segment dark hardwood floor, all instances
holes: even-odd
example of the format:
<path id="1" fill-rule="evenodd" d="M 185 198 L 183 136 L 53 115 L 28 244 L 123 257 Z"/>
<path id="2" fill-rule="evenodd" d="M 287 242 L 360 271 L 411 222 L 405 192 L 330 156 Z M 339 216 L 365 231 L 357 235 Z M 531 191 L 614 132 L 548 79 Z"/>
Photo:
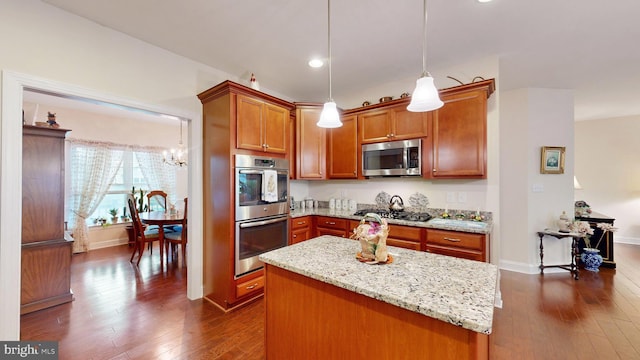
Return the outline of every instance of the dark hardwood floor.
<path id="1" fill-rule="evenodd" d="M 169 262 L 166 271 L 161 271 L 156 248 L 151 258 L 146 251 L 138 268 L 129 263 L 130 250 L 126 245 L 74 255 L 72 262 L 72 286 L 75 296 L 74 302 L 22 316 L 21 340 L 59 340 L 60 359 L 264 359 L 264 305 L 262 299 L 227 314 L 204 300 L 189 301 L 186 297 L 186 269 Z M 602 268 L 598 274 L 582 270 L 577 282 L 566 272 L 541 275 L 529 275 L 501 270 L 501 285 L 503 308 L 495 310 L 491 346 L 491 359 L 640 359 L 640 246 L 616 244 L 617 270 Z"/>

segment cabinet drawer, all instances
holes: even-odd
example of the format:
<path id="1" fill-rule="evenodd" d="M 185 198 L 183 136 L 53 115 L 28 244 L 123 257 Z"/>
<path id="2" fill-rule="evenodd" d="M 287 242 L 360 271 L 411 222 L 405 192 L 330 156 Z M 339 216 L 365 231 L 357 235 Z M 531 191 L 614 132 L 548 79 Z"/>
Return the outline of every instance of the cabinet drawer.
<path id="1" fill-rule="evenodd" d="M 410 240 L 420 242 L 423 236 L 423 229 L 418 227 L 414 227 L 395 225 L 391 224 L 389 227 L 389 237 L 400 239 Z"/>
<path id="2" fill-rule="evenodd" d="M 387 238 L 386 240 L 386 244 L 390 246 L 392 246 L 410 249 L 418 251 L 422 250 L 421 249 L 421 245 L 419 241 L 414 241 L 406 240 L 391 238 Z"/>
<path id="3" fill-rule="evenodd" d="M 347 229 L 348 221 L 350 220 L 345 219 L 335 218 L 331 217 L 319 216 L 317 218 L 317 227 L 336 229 L 339 229 L 344 231 Z"/>
<path id="4" fill-rule="evenodd" d="M 291 219 L 291 229 L 298 229 L 308 227 L 312 224 L 311 223 L 310 218 L 307 216 L 304 217 L 294 218 Z"/>
<path id="5" fill-rule="evenodd" d="M 319 236 L 326 235 L 330 235 L 340 237 L 347 237 L 346 234 L 347 234 L 345 230 L 343 229 L 338 229 L 326 228 L 318 227 L 317 230 L 317 235 Z"/>
<path id="6" fill-rule="evenodd" d="M 264 288 L 264 275 L 259 277 L 255 278 L 242 283 L 236 285 L 236 298 L 239 298 L 250 293 L 255 292 Z"/>
<path id="7" fill-rule="evenodd" d="M 478 251 L 459 249 L 448 247 L 444 247 L 427 245 L 426 250 L 427 252 L 435 254 L 444 255 L 460 258 L 484 262 L 486 260 L 483 253 Z"/>
<path id="8" fill-rule="evenodd" d="M 435 230 L 428 229 L 427 232 L 427 245 L 438 245 L 447 247 L 451 247 L 471 249 L 483 251 L 484 247 L 484 235 L 451 231 Z"/>

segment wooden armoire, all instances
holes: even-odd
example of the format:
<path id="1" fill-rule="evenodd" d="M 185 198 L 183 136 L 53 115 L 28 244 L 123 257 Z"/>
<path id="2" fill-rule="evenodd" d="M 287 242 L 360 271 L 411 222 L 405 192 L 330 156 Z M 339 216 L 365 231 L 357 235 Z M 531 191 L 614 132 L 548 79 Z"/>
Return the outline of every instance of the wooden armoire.
<path id="1" fill-rule="evenodd" d="M 65 177 L 64 173 L 65 157 L 64 139 L 69 130 L 23 125 L 22 202 L 21 301 L 21 314 L 28 313 L 72 301 L 73 295 L 70 286 L 70 269 L 73 240 L 65 236 L 64 221 L 64 207 Z"/>

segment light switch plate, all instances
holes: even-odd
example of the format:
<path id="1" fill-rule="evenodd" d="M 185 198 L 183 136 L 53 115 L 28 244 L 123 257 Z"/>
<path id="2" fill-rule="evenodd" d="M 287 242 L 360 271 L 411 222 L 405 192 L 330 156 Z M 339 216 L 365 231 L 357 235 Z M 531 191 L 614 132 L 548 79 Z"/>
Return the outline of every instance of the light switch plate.
<path id="1" fill-rule="evenodd" d="M 532 185 L 532 192 L 544 192 L 544 185 L 540 183 L 536 183 Z"/>
<path id="2" fill-rule="evenodd" d="M 461 203 L 465 203 L 467 200 L 467 193 L 465 192 L 458 192 L 458 202 Z"/>
<path id="3" fill-rule="evenodd" d="M 446 195 L 446 202 L 449 203 L 455 203 L 457 201 L 456 198 L 456 193 L 454 192 L 447 192 Z"/>

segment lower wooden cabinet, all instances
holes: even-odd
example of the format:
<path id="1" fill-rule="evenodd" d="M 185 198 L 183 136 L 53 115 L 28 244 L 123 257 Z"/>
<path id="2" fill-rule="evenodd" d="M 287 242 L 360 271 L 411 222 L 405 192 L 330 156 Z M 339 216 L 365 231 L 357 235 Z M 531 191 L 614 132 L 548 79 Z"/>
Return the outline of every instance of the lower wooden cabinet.
<path id="1" fill-rule="evenodd" d="M 424 237 L 424 228 L 398 225 L 390 225 L 389 229 L 389 233 L 386 241 L 387 245 L 405 248 L 419 251 L 422 247 L 421 244 Z"/>
<path id="2" fill-rule="evenodd" d="M 312 222 L 310 216 L 303 216 L 305 217 L 292 218 L 290 221 L 290 236 L 289 243 L 290 245 L 304 241 L 312 238 Z"/>
<path id="3" fill-rule="evenodd" d="M 316 216 L 316 232 L 317 236 L 326 235 L 330 235 L 348 238 L 351 232 L 349 229 L 349 220 L 340 218 L 329 217 L 325 216 Z"/>
<path id="4" fill-rule="evenodd" d="M 235 295 L 236 299 L 240 299 L 244 297 L 248 297 L 251 295 L 258 295 L 262 293 L 264 286 L 264 279 L 263 270 L 260 270 L 257 276 L 248 276 L 237 279 L 236 282 L 236 288 Z M 246 278 L 250 277 L 250 279 Z"/>
<path id="5" fill-rule="evenodd" d="M 468 233 L 444 230 L 428 229 L 426 239 L 426 246 L 425 251 L 433 253 L 486 262 L 488 257 L 486 243 L 486 235 L 482 234 Z"/>

